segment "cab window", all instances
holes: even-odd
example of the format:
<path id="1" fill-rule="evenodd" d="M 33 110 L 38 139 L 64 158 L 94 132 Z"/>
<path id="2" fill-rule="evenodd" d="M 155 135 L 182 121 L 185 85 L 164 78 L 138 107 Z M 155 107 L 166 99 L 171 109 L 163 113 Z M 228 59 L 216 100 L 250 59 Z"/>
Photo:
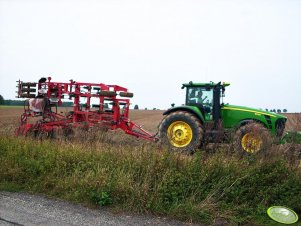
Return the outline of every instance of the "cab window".
<path id="1" fill-rule="evenodd" d="M 212 107 L 213 105 L 213 91 L 212 89 L 208 90 L 205 89 L 205 86 L 204 88 L 194 87 L 191 87 L 187 88 L 187 105 L 202 104 L 203 106 Z"/>

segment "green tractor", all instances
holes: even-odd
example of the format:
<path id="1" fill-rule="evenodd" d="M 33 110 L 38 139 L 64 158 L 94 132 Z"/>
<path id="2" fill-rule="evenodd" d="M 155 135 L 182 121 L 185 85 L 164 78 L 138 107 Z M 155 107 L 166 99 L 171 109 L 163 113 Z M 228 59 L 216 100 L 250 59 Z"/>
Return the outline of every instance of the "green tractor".
<path id="1" fill-rule="evenodd" d="M 208 143 L 226 142 L 232 140 L 236 150 L 246 153 L 255 153 L 260 151 L 271 145 L 274 138 L 281 138 L 284 131 L 287 118 L 282 115 L 247 107 L 237 106 L 222 103 L 222 97 L 224 97 L 225 88 L 231 84 L 225 83 L 196 83 L 190 82 L 183 84 L 182 89 L 186 88 L 186 103 L 182 106 L 172 107 L 162 114 L 165 116 L 159 127 L 159 136 L 161 141 L 167 144 L 173 149 L 188 152 L 193 152 L 198 149 L 201 145 Z"/>

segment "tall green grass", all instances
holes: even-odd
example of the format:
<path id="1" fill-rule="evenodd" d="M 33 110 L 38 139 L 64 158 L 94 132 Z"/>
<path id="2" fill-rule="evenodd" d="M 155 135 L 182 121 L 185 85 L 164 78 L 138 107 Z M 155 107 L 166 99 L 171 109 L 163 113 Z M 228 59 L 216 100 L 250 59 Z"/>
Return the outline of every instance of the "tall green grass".
<path id="1" fill-rule="evenodd" d="M 169 153 L 154 145 L 146 143 L 131 145 L 131 140 L 122 144 L 106 142 L 99 143 L 95 142 L 77 143 L 42 141 L 4 137 L 0 137 L 0 189 L 14 191 L 24 191 L 36 193 L 42 193 L 52 197 L 56 197 L 91 206 L 109 206 L 120 210 L 167 215 L 181 220 L 211 224 L 218 220 L 227 222 L 231 225 L 242 225 L 250 222 L 259 225 L 277 225 L 266 216 L 266 209 L 272 205 L 284 205 L 294 209 L 300 216 L 301 212 L 301 169 L 285 161 L 281 155 L 274 154 L 269 156 L 251 157 L 244 157 L 226 154 L 223 150 L 218 150 L 209 155 L 199 151 L 191 157 L 176 153 Z"/>

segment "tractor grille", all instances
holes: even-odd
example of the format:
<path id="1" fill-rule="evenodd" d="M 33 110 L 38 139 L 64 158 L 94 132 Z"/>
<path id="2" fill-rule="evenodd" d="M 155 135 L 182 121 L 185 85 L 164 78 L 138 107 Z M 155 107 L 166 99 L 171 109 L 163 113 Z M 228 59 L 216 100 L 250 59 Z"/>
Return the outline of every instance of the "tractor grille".
<path id="1" fill-rule="evenodd" d="M 278 119 L 276 122 L 276 135 L 277 137 L 281 137 L 283 134 L 285 127 L 286 119 Z"/>

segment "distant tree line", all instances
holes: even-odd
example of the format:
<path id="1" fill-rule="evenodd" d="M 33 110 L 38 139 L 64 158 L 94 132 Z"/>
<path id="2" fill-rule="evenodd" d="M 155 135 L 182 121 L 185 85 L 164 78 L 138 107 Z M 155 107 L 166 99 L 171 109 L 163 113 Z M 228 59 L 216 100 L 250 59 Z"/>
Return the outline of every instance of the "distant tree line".
<path id="1" fill-rule="evenodd" d="M 270 109 L 266 109 L 264 110 L 276 113 L 282 113 L 280 112 L 287 113 L 288 112 L 287 109 L 282 109 L 284 110 L 278 109 L 272 109 L 268 110 Z"/>
<path id="2" fill-rule="evenodd" d="M 137 104 L 135 105 L 134 106 L 134 110 L 139 110 L 139 106 Z M 152 108 L 153 111 L 154 110 L 161 110 L 158 108 Z M 152 109 L 145 108 L 143 109 L 146 110 L 151 110 Z"/>
<path id="3" fill-rule="evenodd" d="M 0 95 L 0 105 L 4 105 L 5 101 L 2 95 Z"/>
<path id="4" fill-rule="evenodd" d="M 0 96 L 0 105 L 13 106 L 23 106 L 24 104 L 24 100 L 5 100 L 1 94 Z M 62 105 L 62 107 L 71 107 L 73 104 L 73 102 L 63 102 Z"/>

